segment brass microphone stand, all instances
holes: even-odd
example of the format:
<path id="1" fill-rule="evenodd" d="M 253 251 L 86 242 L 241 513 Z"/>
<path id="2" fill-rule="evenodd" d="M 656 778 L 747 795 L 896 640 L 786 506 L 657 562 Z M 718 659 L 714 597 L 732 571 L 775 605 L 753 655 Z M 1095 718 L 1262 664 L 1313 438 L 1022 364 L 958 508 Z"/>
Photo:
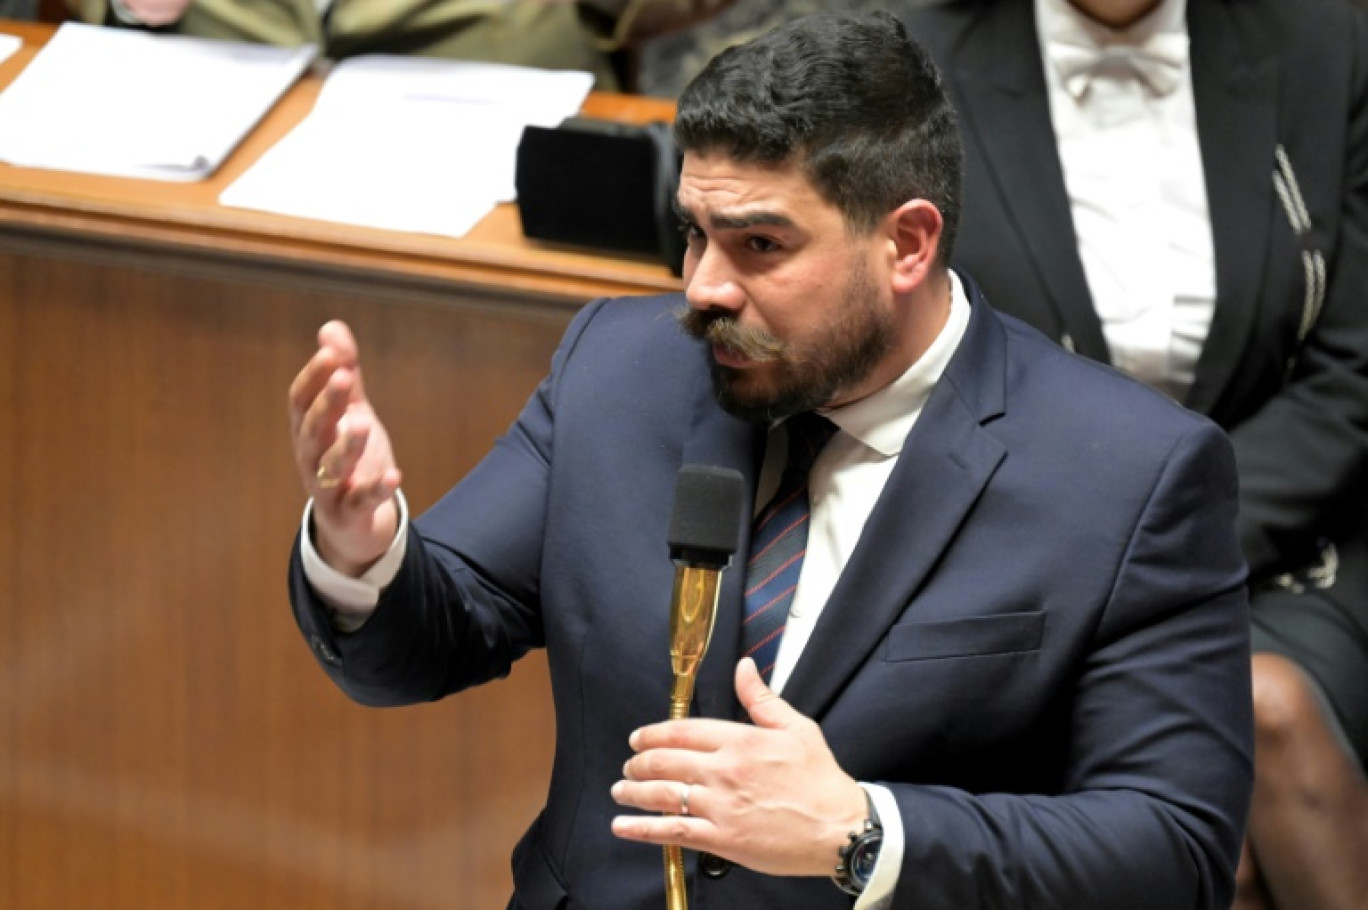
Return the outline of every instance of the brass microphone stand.
<path id="1" fill-rule="evenodd" d="M 671 654 L 674 679 L 671 692 L 669 720 L 683 719 L 688 716 L 698 669 L 706 653 L 713 629 L 721 575 L 719 570 L 680 566 L 676 570 L 676 582 L 671 608 Z M 667 910 L 687 910 L 686 885 L 682 851 L 678 845 L 665 845 L 664 856 Z"/>
<path id="2" fill-rule="evenodd" d="M 733 469 L 686 463 L 679 471 L 668 537 L 671 559 L 676 567 L 670 617 L 670 642 L 673 682 L 670 698 L 669 720 L 687 719 L 693 696 L 697 674 L 711 640 L 719 594 L 721 576 L 737 549 L 746 497 L 743 475 Z M 664 854 L 667 910 L 687 910 L 686 883 L 681 846 L 665 845 Z M 687 801 L 680 808 L 687 813 Z"/>

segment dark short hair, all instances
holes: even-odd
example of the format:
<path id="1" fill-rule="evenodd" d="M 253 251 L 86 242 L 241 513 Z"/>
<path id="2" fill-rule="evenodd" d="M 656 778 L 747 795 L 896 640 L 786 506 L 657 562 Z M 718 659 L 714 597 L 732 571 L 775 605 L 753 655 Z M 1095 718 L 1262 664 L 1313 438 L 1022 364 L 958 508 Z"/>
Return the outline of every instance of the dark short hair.
<path id="1" fill-rule="evenodd" d="M 889 212 L 910 199 L 925 198 L 937 207 L 945 221 L 937 260 L 948 264 L 958 223 L 963 153 L 954 113 L 938 70 L 924 49 L 907 35 L 900 21 L 886 12 L 863 15 L 822 14 L 801 18 L 715 56 L 679 97 L 674 129 L 677 143 L 685 153 L 722 153 L 738 161 L 778 167 L 797 162 L 821 196 L 838 208 L 851 228 L 868 232 Z"/>

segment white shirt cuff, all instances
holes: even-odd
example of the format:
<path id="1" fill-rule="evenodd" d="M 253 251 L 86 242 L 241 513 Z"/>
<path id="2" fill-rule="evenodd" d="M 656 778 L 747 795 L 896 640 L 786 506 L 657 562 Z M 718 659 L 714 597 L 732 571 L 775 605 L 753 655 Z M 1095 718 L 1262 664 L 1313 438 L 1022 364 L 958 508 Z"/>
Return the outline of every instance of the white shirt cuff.
<path id="1" fill-rule="evenodd" d="M 894 894 L 902 866 L 905 847 L 905 839 L 900 812 L 895 797 L 886 787 L 860 782 L 877 811 L 883 831 L 883 837 L 878 858 L 869 884 L 855 904 L 855 910 L 885 910 L 892 907 Z"/>
<path id="2" fill-rule="evenodd" d="M 401 567 L 406 552 L 408 519 L 407 502 L 401 491 L 396 490 L 395 494 L 398 511 L 398 530 L 387 552 L 360 577 L 354 578 L 337 571 L 326 563 L 315 548 L 310 531 L 313 501 L 309 500 L 304 511 L 301 538 L 301 555 L 304 574 L 316 594 L 333 612 L 333 625 L 339 632 L 351 633 L 360 628 L 373 612 L 383 589 L 391 583 Z"/>

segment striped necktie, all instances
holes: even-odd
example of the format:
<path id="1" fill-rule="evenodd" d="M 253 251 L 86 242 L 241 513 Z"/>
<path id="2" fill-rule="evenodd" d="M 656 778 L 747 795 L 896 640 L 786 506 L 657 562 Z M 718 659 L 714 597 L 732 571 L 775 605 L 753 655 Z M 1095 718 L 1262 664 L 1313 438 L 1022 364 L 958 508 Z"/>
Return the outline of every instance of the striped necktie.
<path id="1" fill-rule="evenodd" d="M 788 435 L 788 458 L 778 488 L 769 502 L 755 518 L 752 529 L 751 554 L 747 567 L 743 635 L 743 654 L 754 658 L 763 678 L 769 680 L 776 660 L 790 605 L 797 585 L 808 537 L 810 506 L 808 490 L 808 473 L 819 452 L 837 429 L 829 419 L 806 411 L 789 419 L 785 424 Z"/>

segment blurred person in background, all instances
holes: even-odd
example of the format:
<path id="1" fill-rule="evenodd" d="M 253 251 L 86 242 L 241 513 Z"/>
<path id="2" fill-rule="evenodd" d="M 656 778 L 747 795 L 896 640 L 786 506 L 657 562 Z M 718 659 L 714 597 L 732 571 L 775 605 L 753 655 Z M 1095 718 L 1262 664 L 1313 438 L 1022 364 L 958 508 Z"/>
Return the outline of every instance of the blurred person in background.
<path id="1" fill-rule="evenodd" d="M 317 44 L 325 57 L 336 59 L 366 53 L 411 54 L 593 72 L 599 91 L 621 88 L 617 59 L 623 51 L 653 36 L 708 18 L 730 4 L 732 0 L 519 0 L 494 4 L 483 0 L 239 0 L 68 0 L 69 7 L 82 21 L 129 27 L 145 27 L 179 34 L 284 45 Z"/>

